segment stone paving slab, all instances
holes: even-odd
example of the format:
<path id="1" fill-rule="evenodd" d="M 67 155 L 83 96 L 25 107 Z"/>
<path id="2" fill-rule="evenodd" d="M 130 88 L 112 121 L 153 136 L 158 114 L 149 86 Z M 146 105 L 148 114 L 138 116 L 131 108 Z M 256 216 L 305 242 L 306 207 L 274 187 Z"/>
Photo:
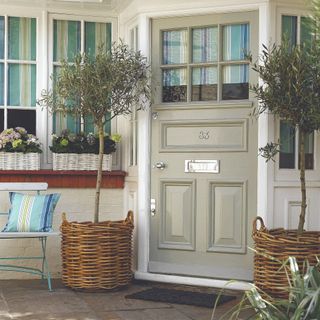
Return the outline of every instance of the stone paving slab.
<path id="1" fill-rule="evenodd" d="M 74 291 L 63 286 L 60 281 L 55 280 L 53 284 L 54 292 L 49 292 L 45 281 L 35 280 L 0 280 L 0 320 L 211 320 L 212 311 L 210 308 L 206 308 L 184 305 L 180 305 L 132 299 L 125 299 L 126 295 L 149 288 L 155 285 L 178 288 L 177 286 L 166 284 L 158 284 L 146 282 L 135 282 L 126 288 L 121 290 L 93 292 Z M 230 308 L 236 303 L 233 301 L 222 305 L 218 308 L 217 317 Z M 200 288 L 192 287 L 195 291 L 206 290 L 212 292 L 212 288 Z"/>

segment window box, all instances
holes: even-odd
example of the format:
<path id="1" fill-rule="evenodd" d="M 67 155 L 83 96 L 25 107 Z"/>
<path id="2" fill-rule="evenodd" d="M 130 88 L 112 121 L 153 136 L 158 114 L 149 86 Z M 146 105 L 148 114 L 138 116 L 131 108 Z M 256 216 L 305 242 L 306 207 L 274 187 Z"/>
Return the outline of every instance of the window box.
<path id="1" fill-rule="evenodd" d="M 0 170 L 39 170 L 40 168 L 40 153 L 31 153 L 11 152 L 0 152 Z"/>
<path id="2" fill-rule="evenodd" d="M 82 170 L 89 171 L 98 169 L 98 163 L 99 155 L 95 154 L 87 153 L 82 154 L 70 153 L 53 153 L 53 170 Z M 111 171 L 112 165 L 112 154 L 104 154 L 103 161 L 103 171 Z"/>

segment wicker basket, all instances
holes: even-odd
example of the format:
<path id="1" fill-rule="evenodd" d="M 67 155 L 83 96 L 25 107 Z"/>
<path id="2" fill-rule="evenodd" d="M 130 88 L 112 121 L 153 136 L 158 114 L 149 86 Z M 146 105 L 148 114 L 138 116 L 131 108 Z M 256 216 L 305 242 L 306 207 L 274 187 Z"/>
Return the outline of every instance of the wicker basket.
<path id="1" fill-rule="evenodd" d="M 98 160 L 99 156 L 95 154 L 87 153 L 88 154 L 65 153 L 53 153 L 53 170 L 97 170 L 98 166 Z M 112 165 L 112 154 L 105 154 L 103 158 L 103 171 L 111 171 Z"/>
<path id="2" fill-rule="evenodd" d="M 0 152 L 0 170 L 39 170 L 40 168 L 40 153 L 34 153 L 6 152 Z"/>
<path id="3" fill-rule="evenodd" d="M 62 241 L 62 280 L 65 285 L 74 289 L 111 289 L 123 286 L 128 285 L 132 279 L 132 247 L 133 215 L 132 211 L 129 211 L 126 219 L 119 221 L 111 221 L 96 223 L 86 222 L 80 223 L 67 221 L 64 213 L 61 227 Z"/>
<path id="4" fill-rule="evenodd" d="M 285 270 L 281 268 L 282 264 L 269 258 L 273 257 L 283 262 L 290 256 L 296 257 L 299 267 L 302 268 L 304 261 L 307 260 L 312 264 L 316 264 L 316 257 L 320 255 L 320 232 L 306 231 L 301 235 L 298 236 L 296 230 L 286 230 L 282 228 L 268 230 L 265 226 L 262 217 L 257 217 L 253 223 L 253 232 L 252 236 L 254 240 L 256 253 L 254 259 L 254 281 L 255 285 L 273 297 L 278 298 L 288 298 L 288 279 Z M 260 229 L 257 228 L 260 223 Z"/>

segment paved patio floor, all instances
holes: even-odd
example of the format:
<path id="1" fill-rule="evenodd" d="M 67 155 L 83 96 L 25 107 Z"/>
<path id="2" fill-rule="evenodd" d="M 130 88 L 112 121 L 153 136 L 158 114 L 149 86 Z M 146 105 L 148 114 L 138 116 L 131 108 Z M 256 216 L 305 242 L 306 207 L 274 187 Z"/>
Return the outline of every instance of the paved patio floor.
<path id="1" fill-rule="evenodd" d="M 120 290 L 108 292 L 104 291 L 95 293 L 87 292 L 74 291 L 63 286 L 60 281 L 56 280 L 53 282 L 54 292 L 48 292 L 45 282 L 37 280 L 0 280 L 0 320 L 7 320 L 11 319 L 24 320 L 191 320 L 211 320 L 212 309 L 193 306 L 144 301 L 140 300 L 126 299 L 125 296 L 131 293 L 156 285 L 170 287 L 171 285 L 158 284 L 147 282 L 135 282 L 127 288 Z M 217 315 L 214 319 L 219 319 L 219 315 L 232 307 L 236 303 L 234 301 L 221 305 L 218 310 Z M 209 290 L 211 293 L 214 289 L 193 288 L 196 290 Z M 239 296 L 240 292 L 233 292 Z"/>

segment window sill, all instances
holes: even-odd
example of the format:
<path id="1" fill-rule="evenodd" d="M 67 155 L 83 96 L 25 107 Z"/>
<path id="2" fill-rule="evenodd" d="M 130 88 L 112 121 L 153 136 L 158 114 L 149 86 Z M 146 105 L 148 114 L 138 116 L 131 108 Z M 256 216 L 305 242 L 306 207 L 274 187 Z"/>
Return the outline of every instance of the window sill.
<path id="1" fill-rule="evenodd" d="M 95 188 L 96 184 L 96 171 L 64 171 L 42 170 L 35 171 L 17 170 L 0 170 L 0 182 L 47 182 L 49 188 Z M 124 183 L 126 172 L 115 170 L 117 171 L 103 172 L 101 188 L 124 188 Z"/>

